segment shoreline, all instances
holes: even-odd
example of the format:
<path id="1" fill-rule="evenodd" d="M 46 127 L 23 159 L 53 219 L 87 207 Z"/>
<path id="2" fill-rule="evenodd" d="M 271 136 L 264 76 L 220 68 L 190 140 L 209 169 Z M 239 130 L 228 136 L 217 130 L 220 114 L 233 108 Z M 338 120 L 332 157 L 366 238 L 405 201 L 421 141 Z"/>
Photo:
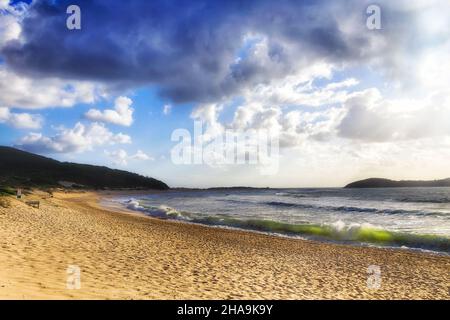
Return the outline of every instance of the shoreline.
<path id="1" fill-rule="evenodd" d="M 102 207 L 98 201 L 109 194 L 86 192 L 82 193 L 56 193 L 54 198 L 42 200 L 42 209 L 35 209 L 13 200 L 14 208 L 0 210 L 0 226 L 7 236 L 1 240 L 0 270 L 11 270 L 11 272 L 0 271 L 0 297 L 23 299 L 251 299 L 448 299 L 450 257 L 410 250 L 356 246 L 290 238 L 244 230 L 234 230 L 153 218 L 134 211 L 117 211 Z M 69 264 L 80 265 L 82 282 L 81 290 L 66 290 L 66 269 Z M 367 288 L 367 268 L 373 264 L 381 267 L 382 287 L 376 290 Z"/>
<path id="2" fill-rule="evenodd" d="M 122 204 L 118 203 L 103 201 L 112 199 L 123 198 L 127 196 L 143 196 L 160 193 L 160 191 L 148 190 L 144 192 L 140 191 L 129 191 L 124 193 L 119 191 L 107 192 L 103 195 L 103 192 L 98 193 L 99 197 L 97 202 L 99 207 L 107 210 L 148 217 L 154 219 L 197 225 L 215 229 L 215 228 L 247 232 L 285 238 L 295 240 L 311 241 L 320 243 L 341 245 L 365 248 L 377 248 L 391 250 L 411 251 L 412 252 L 436 255 L 441 256 L 450 257 L 450 252 L 436 250 L 428 248 L 410 247 L 403 244 L 399 245 L 392 244 L 392 245 L 367 242 L 362 241 L 331 239 L 323 237 L 305 234 L 285 233 L 267 230 L 260 230 L 230 225 L 212 224 L 173 218 L 162 218 L 148 214 L 144 211 L 131 209 Z M 421 236 L 427 236 L 426 234 Z"/>

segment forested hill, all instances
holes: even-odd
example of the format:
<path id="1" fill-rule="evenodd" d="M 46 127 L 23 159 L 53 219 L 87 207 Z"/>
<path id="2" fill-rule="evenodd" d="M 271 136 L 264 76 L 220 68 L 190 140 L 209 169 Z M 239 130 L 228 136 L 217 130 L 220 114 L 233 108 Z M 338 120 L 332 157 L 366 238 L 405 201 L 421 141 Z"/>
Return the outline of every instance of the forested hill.
<path id="1" fill-rule="evenodd" d="M 353 182 L 345 186 L 345 188 L 372 188 L 395 187 L 450 187 L 450 178 L 438 180 L 425 181 L 419 180 L 404 180 L 398 181 L 386 179 L 378 178 L 368 178 L 370 179 L 361 180 Z"/>
<path id="2" fill-rule="evenodd" d="M 121 170 L 116 170 L 101 166 L 63 162 L 30 153 L 13 148 L 0 146 L 0 185 L 5 186 L 12 186 L 35 187 L 43 186 L 50 187 L 70 183 L 88 188 L 103 189 L 153 189 L 164 190 L 170 188 L 163 182 L 152 178 Z"/>

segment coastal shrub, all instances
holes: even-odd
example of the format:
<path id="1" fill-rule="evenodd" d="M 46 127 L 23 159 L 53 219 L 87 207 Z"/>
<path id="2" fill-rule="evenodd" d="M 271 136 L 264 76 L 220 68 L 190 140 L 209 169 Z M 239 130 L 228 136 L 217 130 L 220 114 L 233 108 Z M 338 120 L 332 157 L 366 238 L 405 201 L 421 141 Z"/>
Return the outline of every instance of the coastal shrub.
<path id="1" fill-rule="evenodd" d="M 0 196 L 3 195 L 15 195 L 16 191 L 14 188 L 6 186 L 1 186 L 0 184 Z"/>
<path id="2" fill-rule="evenodd" d="M 11 203 L 9 199 L 5 197 L 0 197 L 0 207 L 5 208 L 9 208 L 11 205 Z"/>

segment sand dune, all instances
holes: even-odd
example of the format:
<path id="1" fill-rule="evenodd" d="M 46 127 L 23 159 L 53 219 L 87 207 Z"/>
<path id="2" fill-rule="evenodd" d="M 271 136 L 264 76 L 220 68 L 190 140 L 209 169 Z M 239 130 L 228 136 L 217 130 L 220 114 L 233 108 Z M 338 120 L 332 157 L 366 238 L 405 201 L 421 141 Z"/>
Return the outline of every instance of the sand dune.
<path id="1" fill-rule="evenodd" d="M 112 212 L 97 205 L 98 193 L 57 193 L 53 198 L 41 199 L 41 209 L 35 209 L 13 199 L 11 208 L 0 208 L 0 298 L 13 299 L 241 299 L 331 299 L 335 298 L 366 299 L 405 299 L 410 298 L 449 299 L 450 257 L 399 250 L 354 247 L 283 238 L 241 231 L 235 231 L 154 219 L 125 212 Z M 67 269 L 69 265 L 79 266 L 81 273 L 81 289 L 67 289 Z M 372 290 L 367 287 L 368 265 L 378 265 L 381 269 L 381 288 Z M 44 194 L 35 194 L 38 199 Z"/>

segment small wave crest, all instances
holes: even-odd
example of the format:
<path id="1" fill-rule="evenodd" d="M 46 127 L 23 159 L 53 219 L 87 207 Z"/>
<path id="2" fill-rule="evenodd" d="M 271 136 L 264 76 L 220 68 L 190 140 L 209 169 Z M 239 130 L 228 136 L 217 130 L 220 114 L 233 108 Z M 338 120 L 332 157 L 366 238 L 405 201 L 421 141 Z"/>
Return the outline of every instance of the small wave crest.
<path id="1" fill-rule="evenodd" d="M 138 200 L 133 199 L 126 201 L 126 207 L 131 210 L 140 211 L 150 216 L 160 218 L 165 218 L 165 219 L 169 218 L 183 220 L 190 220 L 189 213 L 179 211 L 175 209 L 168 206 L 162 205 L 156 207 L 154 206 L 148 206 L 142 205 Z"/>
<path id="2" fill-rule="evenodd" d="M 290 202 L 276 201 L 271 201 L 263 203 L 270 206 L 290 208 L 309 209 L 323 210 L 327 211 L 348 212 L 355 212 L 383 214 L 401 214 L 424 215 L 435 215 L 433 216 L 445 215 L 444 213 L 438 212 L 415 210 L 393 209 L 383 209 L 363 207 L 345 206 L 323 206 L 311 204 L 294 203 Z"/>
<path id="3" fill-rule="evenodd" d="M 308 195 L 300 193 L 284 192 L 278 192 L 274 194 L 277 196 L 287 197 L 300 198 L 304 198 L 308 197 Z M 310 194 L 309 196 L 311 196 Z"/>
<path id="4" fill-rule="evenodd" d="M 450 198 L 445 197 L 441 198 L 409 198 L 405 197 L 407 198 L 402 198 L 397 201 L 408 203 L 427 203 L 434 204 L 432 203 L 439 204 L 445 204 L 450 203 Z"/>

